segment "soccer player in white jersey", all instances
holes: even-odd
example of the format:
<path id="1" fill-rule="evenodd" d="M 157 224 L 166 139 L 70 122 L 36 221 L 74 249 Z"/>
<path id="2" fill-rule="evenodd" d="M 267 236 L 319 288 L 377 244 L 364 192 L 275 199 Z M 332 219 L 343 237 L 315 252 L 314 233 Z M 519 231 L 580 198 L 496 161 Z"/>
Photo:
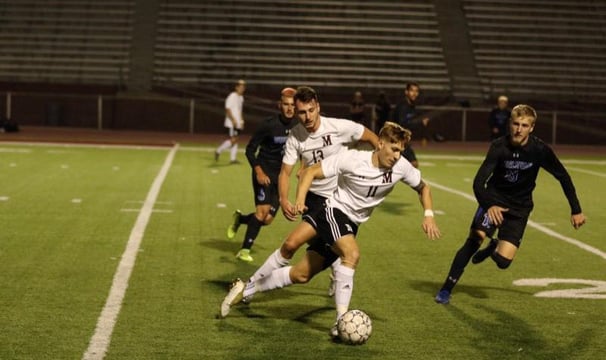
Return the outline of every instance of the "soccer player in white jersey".
<path id="1" fill-rule="evenodd" d="M 387 122 L 380 131 L 378 148 L 374 152 L 353 150 L 344 151 L 302 171 L 293 212 L 301 214 L 307 210 L 306 199 L 314 180 L 335 177 L 338 181 L 337 189 L 327 201 L 325 208 L 304 215 L 304 222 L 300 223 L 290 236 L 295 236 L 308 242 L 310 246 L 304 258 L 296 265 L 279 268 L 246 284 L 240 280 L 236 280 L 221 306 L 221 316 L 227 316 L 232 306 L 255 293 L 284 287 L 296 283 L 306 283 L 316 274 L 330 265 L 335 258 L 341 258 L 341 263 L 337 265 L 335 302 L 338 318 L 347 312 L 352 294 L 354 273 L 359 259 L 359 249 L 355 238 L 359 225 L 367 221 L 375 207 L 379 205 L 392 190 L 397 182 L 403 182 L 418 192 L 424 211 L 422 229 L 430 239 L 440 238 L 440 232 L 433 217 L 431 192 L 429 186 L 422 181 L 420 171 L 399 155 L 410 139 L 410 132 L 395 123 Z M 336 336 L 336 325 L 331 328 L 331 336 Z"/>
<path id="2" fill-rule="evenodd" d="M 375 149 L 378 145 L 378 138 L 376 134 L 362 125 L 346 119 L 333 118 L 320 115 L 321 108 L 317 93 L 313 88 L 306 86 L 300 86 L 294 96 L 295 104 L 295 113 L 300 123 L 292 129 L 285 145 L 285 151 L 279 176 L 279 189 L 280 205 L 286 218 L 292 221 L 296 220 L 297 215 L 293 205 L 289 200 L 290 180 L 294 166 L 300 159 L 304 167 L 309 167 L 340 152 L 345 148 L 345 144 L 358 141 L 369 143 Z M 280 248 L 270 255 L 265 262 L 250 279 L 252 283 L 256 277 L 262 277 L 276 269 L 287 265 L 297 251 L 307 240 L 294 236 L 288 236 Z M 335 190 L 337 186 L 337 178 L 317 179 L 312 182 L 311 188 L 306 200 L 306 205 L 310 213 L 323 208 L 326 200 Z M 330 287 L 328 292 L 329 296 L 334 295 L 334 274 L 332 274 Z"/>
<path id="3" fill-rule="evenodd" d="M 243 107 L 244 99 L 243 95 L 246 88 L 246 84 L 244 80 L 238 80 L 234 87 L 234 91 L 229 94 L 225 101 L 225 115 L 224 126 L 228 131 L 229 138 L 224 141 L 215 151 L 215 161 L 218 161 L 221 153 L 230 148 L 230 163 L 234 164 L 238 164 L 237 157 L 238 143 L 239 133 L 244 129 Z"/>

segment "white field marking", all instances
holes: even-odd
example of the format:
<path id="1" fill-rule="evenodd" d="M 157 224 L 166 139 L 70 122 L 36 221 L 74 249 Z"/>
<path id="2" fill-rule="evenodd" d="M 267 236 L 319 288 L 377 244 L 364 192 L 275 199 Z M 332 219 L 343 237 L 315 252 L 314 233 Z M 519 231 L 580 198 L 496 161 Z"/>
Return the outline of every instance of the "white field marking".
<path id="1" fill-rule="evenodd" d="M 227 207 L 226 204 L 222 203 L 217 203 L 217 208 L 225 208 Z"/>
<path id="2" fill-rule="evenodd" d="M 423 162 L 421 165 L 425 167 L 435 167 L 436 165 L 435 163 L 429 162 Z"/>
<path id="3" fill-rule="evenodd" d="M 117 171 L 121 169 L 120 168 L 119 166 L 113 166 L 112 169 L 113 171 Z"/>
<path id="4" fill-rule="evenodd" d="M 78 198 L 75 198 L 70 201 L 73 203 L 82 203 L 82 199 Z"/>
<path id="5" fill-rule="evenodd" d="M 211 169 L 211 174 L 218 174 L 219 172 L 219 170 L 215 169 Z"/>
<path id="6" fill-rule="evenodd" d="M 592 160 L 572 159 L 565 159 L 560 161 L 565 164 L 587 165 L 597 165 L 606 166 L 606 161 L 604 160 Z"/>
<path id="7" fill-rule="evenodd" d="M 165 179 L 171 166 L 176 153 L 180 147 L 176 143 L 170 150 L 159 172 L 154 180 L 130 234 L 126 247 L 116 270 L 108 297 L 100 315 L 93 336 L 92 336 L 88 347 L 82 358 L 87 360 L 92 359 L 103 359 L 108 349 L 115 324 L 120 311 L 125 294 L 128 287 L 129 279 L 133 269 L 138 251 L 147 225 L 151 216 L 153 208 L 162 186 Z"/>
<path id="8" fill-rule="evenodd" d="M 0 148 L 0 153 L 31 153 L 32 151 L 31 149 L 27 149 L 11 148 Z"/>
<path id="9" fill-rule="evenodd" d="M 477 167 L 477 164 L 475 163 L 446 163 L 446 166 L 449 167 Z"/>
<path id="10" fill-rule="evenodd" d="M 593 299 L 606 299 L 606 281 L 579 279 L 569 279 L 547 278 L 540 279 L 536 278 L 534 279 L 522 279 L 516 280 L 512 283 L 517 286 L 540 286 L 545 287 L 551 284 L 578 284 L 587 285 L 590 287 L 582 288 L 564 289 L 543 291 L 534 294 L 535 297 L 558 298 L 578 298 Z"/>
<path id="11" fill-rule="evenodd" d="M 65 150 L 47 150 L 46 153 L 51 154 L 63 154 L 70 153 L 69 151 Z"/>
<path id="12" fill-rule="evenodd" d="M 470 178 L 464 178 L 463 181 L 466 182 L 472 182 L 472 179 Z"/>
<path id="13" fill-rule="evenodd" d="M 171 201 L 156 201 L 156 204 L 161 205 L 171 205 L 174 203 Z M 127 203 L 139 203 L 143 204 L 144 202 L 145 201 L 137 200 L 128 200 L 124 202 Z"/>
<path id="14" fill-rule="evenodd" d="M 69 165 L 63 164 L 61 165 L 61 169 L 68 169 L 69 167 Z"/>
<path id="15" fill-rule="evenodd" d="M 568 237 L 554 231 L 542 225 L 531 220 L 527 221 L 529 226 L 538 230 L 550 236 L 558 239 L 578 247 L 582 249 L 598 256 L 606 260 L 606 252 L 603 251 L 573 238 Z M 476 202 L 476 200 L 474 196 L 470 194 L 454 189 L 424 179 L 424 181 L 431 186 L 441 190 L 455 194 L 465 198 L 471 201 Z"/>
<path id="16" fill-rule="evenodd" d="M 155 213 L 172 213 L 173 211 L 174 210 L 160 209 L 153 209 L 152 212 Z M 134 208 L 124 208 L 119 210 L 122 212 L 138 212 L 142 209 Z"/>
<path id="17" fill-rule="evenodd" d="M 445 215 L 446 213 L 442 210 L 434 210 L 434 213 L 438 215 Z"/>
<path id="18" fill-rule="evenodd" d="M 566 168 L 569 170 L 571 170 L 583 173 L 606 178 L 606 173 L 598 172 L 584 169 L 580 168 L 573 167 L 567 166 Z"/>
<path id="19" fill-rule="evenodd" d="M 10 198 L 7 196 L 0 196 L 0 201 L 8 201 Z"/>
<path id="20" fill-rule="evenodd" d="M 5 144 L 15 145 L 19 145 L 33 147 L 47 147 L 70 148 L 84 148 L 107 149 L 132 149 L 143 150 L 141 149 L 150 150 L 166 150 L 171 148 L 169 146 L 153 145 L 143 145 L 145 146 L 137 145 L 113 144 L 97 144 L 75 143 L 64 143 L 42 142 L 29 142 L 7 141 L 1 142 Z M 25 149 L 24 153 L 25 152 L 31 152 L 31 149 Z"/>
<path id="21" fill-rule="evenodd" d="M 11 163 L 10 162 L 9 167 L 15 167 L 18 165 L 15 163 Z"/>

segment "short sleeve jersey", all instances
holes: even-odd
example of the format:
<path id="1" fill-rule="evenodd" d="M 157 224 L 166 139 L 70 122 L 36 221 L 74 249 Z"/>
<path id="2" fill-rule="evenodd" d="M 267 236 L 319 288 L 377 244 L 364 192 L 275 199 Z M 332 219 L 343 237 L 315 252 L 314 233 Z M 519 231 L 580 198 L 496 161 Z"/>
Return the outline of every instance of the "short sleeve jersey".
<path id="1" fill-rule="evenodd" d="M 400 181 L 414 188 L 421 184 L 421 172 L 415 168 L 405 159 L 401 157 L 391 169 L 377 168 L 372 163 L 372 151 L 346 150 L 335 156 L 327 159 L 321 163 L 323 173 L 325 177 L 338 177 L 338 187 L 334 194 L 327 201 L 327 206 L 337 208 L 347 215 L 351 221 L 360 224 L 368 220 L 374 208 L 379 205 L 392 190 L 396 183 Z"/>
<path id="2" fill-rule="evenodd" d="M 230 110 L 237 124 L 237 127 L 240 128 L 243 122 L 242 113 L 243 109 L 244 97 L 236 92 L 232 91 L 228 96 L 225 101 L 225 108 Z M 226 116 L 224 122 L 224 127 L 229 128 L 233 128 L 233 124 L 229 117 Z"/>
<path id="3" fill-rule="evenodd" d="M 360 140 L 364 132 L 365 127 L 350 120 L 326 117 L 320 117 L 320 126 L 315 132 L 309 133 L 302 124 L 299 124 L 292 129 L 286 143 L 284 156 L 282 162 L 288 165 L 295 165 L 300 158 L 308 166 L 327 159 L 345 149 L 345 144 L 354 141 Z M 337 186 L 337 177 L 327 177 L 324 179 L 315 179 L 311 186 L 310 191 L 320 196 L 328 198 L 333 193 Z"/>

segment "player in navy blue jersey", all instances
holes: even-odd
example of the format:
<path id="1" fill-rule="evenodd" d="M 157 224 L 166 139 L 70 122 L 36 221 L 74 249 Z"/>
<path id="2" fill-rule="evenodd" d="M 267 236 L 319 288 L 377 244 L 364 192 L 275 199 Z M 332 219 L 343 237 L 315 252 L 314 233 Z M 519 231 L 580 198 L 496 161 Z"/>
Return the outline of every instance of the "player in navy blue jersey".
<path id="1" fill-rule="evenodd" d="M 470 259 L 475 265 L 490 257 L 500 269 L 506 269 L 511 264 L 520 245 L 529 215 L 533 208 L 532 193 L 536 185 L 536 179 L 540 168 L 544 168 L 559 181 L 571 209 L 571 224 L 576 230 L 586 222 L 570 176 L 550 147 L 541 140 L 532 134 L 537 117 L 535 110 L 530 106 L 521 104 L 512 109 L 509 125 L 510 129 L 509 135 L 497 139 L 493 141 L 484 161 L 476 174 L 473 185 L 474 193 L 479 204 L 471 225 L 469 237 L 456 254 L 445 282 L 435 299 L 437 303 L 445 304 L 449 303 L 452 290 L 459 280 Z M 498 230 L 498 240 L 492 240 L 486 248 L 478 251 L 485 237 L 492 237 Z"/>
<path id="2" fill-rule="evenodd" d="M 244 215 L 238 210 L 234 211 L 233 222 L 227 229 L 227 237 L 233 240 L 240 225 L 246 224 L 247 228 L 241 248 L 236 255 L 237 259 L 248 262 L 253 260 L 250 254 L 250 250 L 263 225 L 268 225 L 272 222 L 279 207 L 278 184 L 278 176 L 280 172 L 285 143 L 292 128 L 298 123 L 294 118 L 295 113 L 294 98 L 296 90 L 292 88 L 284 88 L 281 92 L 281 97 L 278 103 L 279 113 L 265 120 L 256 131 L 250 140 L 246 148 L 246 156 L 252 168 L 252 181 L 256 208 L 255 212 Z"/>

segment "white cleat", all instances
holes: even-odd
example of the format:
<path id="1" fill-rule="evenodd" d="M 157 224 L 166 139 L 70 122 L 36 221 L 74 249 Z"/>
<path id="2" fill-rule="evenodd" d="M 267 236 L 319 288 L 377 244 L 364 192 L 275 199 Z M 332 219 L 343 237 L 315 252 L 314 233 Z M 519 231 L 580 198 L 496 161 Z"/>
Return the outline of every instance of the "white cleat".
<path id="1" fill-rule="evenodd" d="M 331 328 L 329 332 L 329 334 L 331 337 L 331 339 L 336 340 L 339 338 L 338 327 L 338 322 L 335 322 L 333 326 Z"/>
<path id="2" fill-rule="evenodd" d="M 232 306 L 242 301 L 243 297 L 243 293 L 245 286 L 244 282 L 240 279 L 236 279 L 232 284 L 228 293 L 224 299 L 221 305 L 221 317 L 224 318 L 228 315 L 230 311 Z"/>

